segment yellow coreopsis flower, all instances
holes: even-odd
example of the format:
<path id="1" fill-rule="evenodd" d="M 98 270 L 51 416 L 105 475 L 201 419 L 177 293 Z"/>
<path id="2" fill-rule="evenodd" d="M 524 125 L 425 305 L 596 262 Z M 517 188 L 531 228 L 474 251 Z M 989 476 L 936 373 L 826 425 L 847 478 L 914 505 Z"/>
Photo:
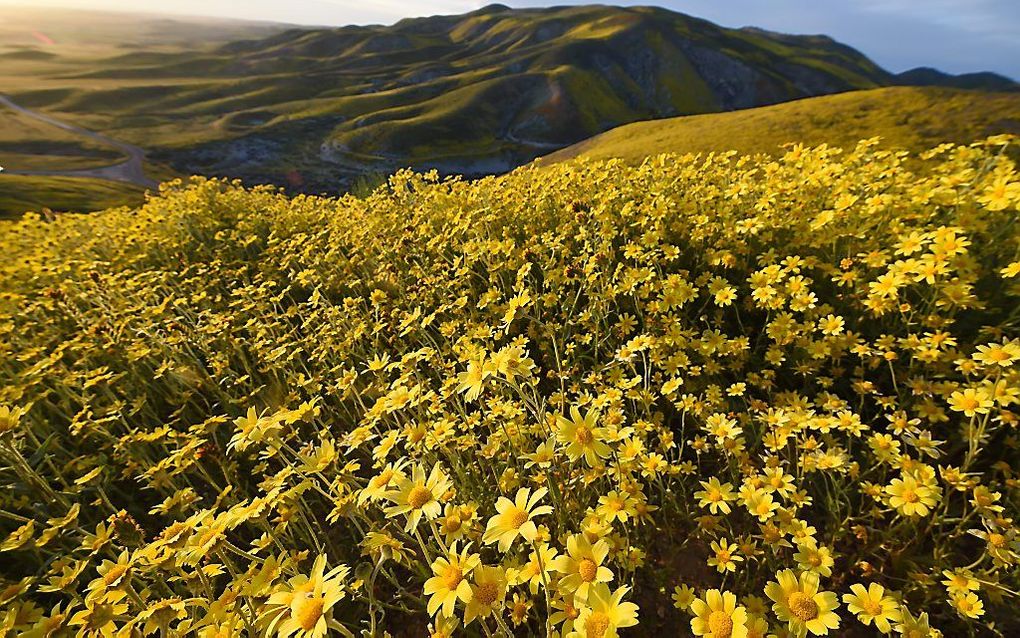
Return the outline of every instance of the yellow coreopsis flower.
<path id="1" fill-rule="evenodd" d="M 465 577 L 480 564 L 480 556 L 476 554 L 468 554 L 469 547 L 465 546 L 461 553 L 457 554 L 457 547 L 455 542 L 446 557 L 438 557 L 430 564 L 434 575 L 425 582 L 423 593 L 429 597 L 427 610 L 430 615 L 434 615 L 441 610 L 444 617 L 452 617 L 455 604 L 458 599 L 466 603 L 471 599 L 471 587 Z"/>
<path id="2" fill-rule="evenodd" d="M 728 502 L 736 500 L 737 496 L 733 491 L 733 486 L 730 482 L 722 483 L 715 477 L 711 477 L 708 482 L 700 481 L 700 485 L 705 489 L 694 493 L 694 497 L 698 499 L 700 507 L 708 507 L 711 513 L 716 514 L 720 512 L 727 514 L 731 512 L 731 508 Z"/>
<path id="3" fill-rule="evenodd" d="M 581 602 L 586 599 L 590 589 L 594 584 L 610 582 L 614 576 L 610 569 L 602 565 L 609 553 L 609 543 L 604 539 L 599 539 L 593 546 L 588 540 L 585 534 L 576 534 L 569 537 L 566 544 L 567 552 L 557 557 L 550 568 L 562 574 L 558 585 L 562 591 L 575 594 Z"/>
<path id="4" fill-rule="evenodd" d="M 496 506 L 498 514 L 489 519 L 483 538 L 484 544 L 498 543 L 497 547 L 502 552 L 506 552 L 515 539 L 519 536 L 530 542 L 535 540 L 538 528 L 532 518 L 552 512 L 552 506 L 537 504 L 548 491 L 544 488 L 540 488 L 531 493 L 530 488 L 520 488 L 513 501 L 501 496 L 497 501 Z"/>
<path id="5" fill-rule="evenodd" d="M 451 488 L 452 484 L 437 462 L 427 477 L 422 466 L 418 465 L 414 467 L 410 478 L 403 477 L 398 479 L 398 491 L 387 494 L 387 498 L 396 504 L 386 509 L 387 516 L 403 514 L 407 517 L 405 531 L 410 531 L 416 527 L 424 515 L 429 521 L 436 518 L 442 513 L 442 507 L 438 499 Z"/>
<path id="6" fill-rule="evenodd" d="M 329 628 L 335 626 L 332 616 L 332 607 L 346 595 L 344 579 L 350 571 L 343 564 L 326 572 L 326 555 L 320 555 L 314 562 L 310 575 L 302 574 L 291 579 L 278 591 L 270 596 L 266 603 L 267 610 L 263 615 L 269 620 L 266 630 L 268 636 L 276 635 L 282 638 L 293 636 L 300 638 L 320 638 L 326 635 Z"/>
<path id="7" fill-rule="evenodd" d="M 464 616 L 465 626 L 470 624 L 475 618 L 483 618 L 502 608 L 507 592 L 508 585 L 505 570 L 498 566 L 480 566 L 474 572 L 473 582 L 471 586 L 471 594 L 465 607 Z"/>
<path id="8" fill-rule="evenodd" d="M 691 629 L 696 636 L 705 636 L 709 638 L 747 638 L 747 615 L 746 608 L 737 605 L 737 599 L 735 595 L 729 592 L 722 592 L 717 589 L 710 589 L 705 594 L 704 599 L 695 599 L 689 608 L 694 615 L 691 621 Z"/>
<path id="9" fill-rule="evenodd" d="M 726 538 L 711 542 L 710 548 L 715 554 L 708 559 L 707 564 L 715 567 L 719 573 L 725 573 L 728 571 L 735 572 L 737 568 L 737 562 L 742 562 L 744 558 L 736 554 L 738 547 L 735 543 L 730 543 Z"/>
<path id="10" fill-rule="evenodd" d="M 560 415 L 556 415 L 556 438 L 559 443 L 566 445 L 565 451 L 570 460 L 575 462 L 583 457 L 588 466 L 595 466 L 600 459 L 607 458 L 611 452 L 611 448 L 603 441 L 609 432 L 605 428 L 596 426 L 598 413 L 593 409 L 588 411 L 583 418 L 577 407 L 570 407 L 570 420 Z"/>
<path id="11" fill-rule="evenodd" d="M 938 501 L 938 493 L 936 489 L 920 482 L 912 475 L 906 474 L 900 479 L 893 479 L 890 485 L 885 487 L 885 491 L 888 496 L 890 505 L 905 516 L 923 516 L 929 513 L 930 509 L 935 506 Z"/>
<path id="12" fill-rule="evenodd" d="M 591 588 L 586 604 L 581 610 L 574 624 L 574 630 L 580 638 L 615 638 L 618 634 L 618 629 L 629 627 L 638 624 L 638 606 L 630 602 L 623 602 L 622 599 L 630 589 L 626 586 L 621 587 L 613 593 L 605 583 L 598 583 Z"/>
<path id="13" fill-rule="evenodd" d="M 891 623 L 901 621 L 900 604 L 896 599 L 886 594 L 884 588 L 876 583 L 872 583 L 866 588 L 860 584 L 851 585 L 851 593 L 843 595 L 843 600 L 850 612 L 856 614 L 858 619 L 865 625 L 872 623 L 883 633 L 889 633 L 893 630 Z"/>
<path id="14" fill-rule="evenodd" d="M 983 603 L 979 597 L 973 593 L 960 593 L 952 596 L 950 601 L 955 609 L 963 616 L 974 619 L 978 618 L 984 614 L 984 608 Z"/>
<path id="15" fill-rule="evenodd" d="M 835 592 L 819 591 L 819 576 L 811 572 L 804 572 L 798 577 L 794 571 L 788 569 L 777 573 L 777 580 L 769 582 L 765 588 L 765 594 L 774 602 L 773 609 L 780 621 L 787 622 L 789 631 L 796 636 L 802 638 L 809 632 L 815 635 L 827 635 L 830 629 L 839 628 L 839 616 L 833 612 L 839 606 Z"/>

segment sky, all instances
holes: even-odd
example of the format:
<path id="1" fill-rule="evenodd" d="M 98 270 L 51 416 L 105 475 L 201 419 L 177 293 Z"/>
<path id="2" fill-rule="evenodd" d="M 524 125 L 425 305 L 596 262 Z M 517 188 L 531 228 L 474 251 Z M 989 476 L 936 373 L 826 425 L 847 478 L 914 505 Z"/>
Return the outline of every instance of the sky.
<path id="1" fill-rule="evenodd" d="M 932 66 L 951 73 L 991 70 L 1020 80 L 1020 0 L 658 0 L 609 2 L 613 4 L 655 4 L 731 27 L 754 26 L 787 33 L 808 34 L 823 33 L 860 50 L 887 69 L 896 73 L 917 66 Z M 0 0 L 0 4 L 21 4 L 172 13 L 278 21 L 310 25 L 387 24 L 409 16 L 462 13 L 482 7 L 489 2 L 472 0 L 267 0 L 15 0 Z M 516 7 L 547 6 L 551 4 L 586 4 L 569 0 L 538 2 L 530 0 L 505 0 L 501 3 Z"/>

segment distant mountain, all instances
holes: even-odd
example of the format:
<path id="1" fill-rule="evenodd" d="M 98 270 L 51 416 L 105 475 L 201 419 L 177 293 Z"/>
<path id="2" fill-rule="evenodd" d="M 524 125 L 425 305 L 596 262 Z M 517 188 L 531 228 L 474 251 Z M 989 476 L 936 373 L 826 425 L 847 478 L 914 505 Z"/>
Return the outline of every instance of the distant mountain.
<path id="1" fill-rule="evenodd" d="M 992 72 L 982 72 L 954 75 L 942 72 L 930 67 L 918 67 L 893 76 L 895 84 L 910 86 L 937 86 L 966 89 L 977 89 L 995 91 L 1020 91 L 1020 84 L 1009 78 Z"/>
<path id="2" fill-rule="evenodd" d="M 620 158 L 634 163 L 660 153 L 717 152 L 735 150 L 743 154 L 780 153 L 784 144 L 794 143 L 816 146 L 824 143 L 839 147 L 853 146 L 862 139 L 880 136 L 884 146 L 917 151 L 929 149 L 943 142 L 969 143 L 991 135 L 1006 133 L 1020 135 L 1020 92 L 991 92 L 933 87 L 887 87 L 811 98 L 740 111 L 671 118 L 628 124 L 543 157 L 541 163 L 555 163 L 581 157 L 591 159 Z"/>
<path id="3" fill-rule="evenodd" d="M 859 52 L 828 37 L 787 35 L 751 28 L 731 29 L 662 8 L 590 6 L 522 9 L 493 5 L 462 15 L 407 19 L 390 26 L 355 26 L 331 29 L 277 28 L 225 43 L 114 51 L 104 56 L 93 53 L 85 59 L 32 57 L 46 47 L 0 47 L 0 63 L 28 68 L 25 82 L 7 91 L 19 104 L 66 118 L 150 150 L 150 157 L 180 171 L 241 178 L 250 183 L 277 183 L 298 191 L 342 191 L 360 175 L 389 172 L 403 166 L 471 175 L 498 173 L 620 125 L 636 121 L 744 109 L 810 97 L 903 83 Z"/>

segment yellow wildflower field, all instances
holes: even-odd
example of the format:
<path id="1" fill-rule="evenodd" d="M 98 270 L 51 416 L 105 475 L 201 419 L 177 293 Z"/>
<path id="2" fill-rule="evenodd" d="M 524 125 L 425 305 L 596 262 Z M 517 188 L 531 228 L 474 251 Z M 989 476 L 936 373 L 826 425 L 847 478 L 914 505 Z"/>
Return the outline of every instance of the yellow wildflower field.
<path id="1" fill-rule="evenodd" d="M 1015 610 L 1020 590 L 1020 430 L 1020 181 L 1003 136 L 967 146 L 943 145 L 919 155 L 881 149 L 873 139 L 849 149 L 789 147 L 777 156 L 663 155 L 633 167 L 618 161 L 569 163 L 468 182 L 402 171 L 369 196 L 323 199 L 199 178 L 167 184 L 141 208 L 5 222 L 0 235 L 0 338 L 3 348 L 0 406 L 0 633 L 6 636 L 543 636 L 601 638 L 662 632 L 723 638 L 898 635 L 907 637 L 1020 636 Z"/>

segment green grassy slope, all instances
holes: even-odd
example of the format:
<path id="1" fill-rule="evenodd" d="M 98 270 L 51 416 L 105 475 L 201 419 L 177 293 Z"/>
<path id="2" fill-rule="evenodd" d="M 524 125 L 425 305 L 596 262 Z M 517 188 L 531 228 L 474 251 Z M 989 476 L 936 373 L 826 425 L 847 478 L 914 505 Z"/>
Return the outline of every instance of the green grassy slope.
<path id="1" fill-rule="evenodd" d="M 672 118 L 625 125 L 542 158 L 542 163 L 552 163 L 580 157 L 598 159 L 621 158 L 637 162 L 653 154 L 736 150 L 742 153 L 774 152 L 786 143 L 801 143 L 810 146 L 826 143 L 835 146 L 852 146 L 858 139 L 881 136 L 886 145 L 915 150 L 931 147 L 946 141 L 965 143 L 994 134 L 1005 133 L 1020 134 L 1020 94 L 922 87 L 890 87 L 807 99 L 743 111 Z"/>
<path id="2" fill-rule="evenodd" d="M 59 212 L 91 212 L 119 206 L 135 206 L 141 204 L 144 199 L 143 191 L 129 184 L 100 180 L 66 177 L 43 177 L 0 174 L 0 218 L 17 216 L 30 211 L 37 212 L 45 208 Z"/>

